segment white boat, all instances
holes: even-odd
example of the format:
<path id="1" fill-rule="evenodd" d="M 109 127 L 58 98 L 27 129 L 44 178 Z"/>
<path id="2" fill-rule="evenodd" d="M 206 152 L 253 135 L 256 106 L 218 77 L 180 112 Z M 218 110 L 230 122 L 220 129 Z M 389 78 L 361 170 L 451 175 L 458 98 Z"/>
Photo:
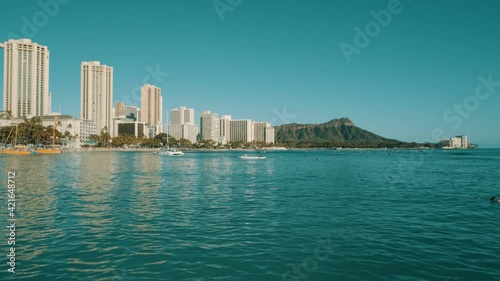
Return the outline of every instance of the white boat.
<path id="1" fill-rule="evenodd" d="M 181 156 L 185 154 L 181 151 L 174 148 L 170 148 L 168 142 L 168 138 L 170 137 L 167 133 L 166 148 L 156 152 L 154 152 L 155 154 L 169 156 Z M 167 125 L 168 123 L 168 114 L 167 116 Z"/>
<path id="2" fill-rule="evenodd" d="M 266 148 L 262 148 L 262 150 L 273 151 L 280 151 L 287 150 L 287 148 L 285 147 L 264 147 Z"/>
<path id="3" fill-rule="evenodd" d="M 173 148 L 169 148 L 164 150 L 162 150 L 154 153 L 159 155 L 174 156 L 181 156 L 185 154 L 181 151 Z"/>
<path id="4" fill-rule="evenodd" d="M 243 155 L 238 158 L 249 160 L 259 160 L 266 159 L 266 157 L 264 156 L 249 156 L 246 154 Z"/>

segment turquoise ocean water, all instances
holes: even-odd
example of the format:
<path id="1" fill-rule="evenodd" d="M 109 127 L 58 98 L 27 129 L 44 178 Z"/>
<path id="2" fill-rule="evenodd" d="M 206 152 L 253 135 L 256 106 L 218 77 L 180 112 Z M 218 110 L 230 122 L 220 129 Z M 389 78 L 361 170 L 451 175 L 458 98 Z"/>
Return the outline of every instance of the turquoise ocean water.
<path id="1" fill-rule="evenodd" d="M 0 158 L 1 181 L 0 206 L 0 222 L 7 226 L 7 171 L 16 171 L 16 274 L 8 273 L 8 227 L 1 228 L 0 257 L 0 280 L 303 280 L 474 280 L 500 280 L 500 203 L 492 204 L 488 199 L 494 195 L 500 197 L 500 150 L 479 150 L 443 151 L 290 151 L 266 153 L 267 159 L 256 161 L 241 160 L 238 152 L 210 153 L 197 152 L 174 158 L 138 152 L 77 153 Z"/>

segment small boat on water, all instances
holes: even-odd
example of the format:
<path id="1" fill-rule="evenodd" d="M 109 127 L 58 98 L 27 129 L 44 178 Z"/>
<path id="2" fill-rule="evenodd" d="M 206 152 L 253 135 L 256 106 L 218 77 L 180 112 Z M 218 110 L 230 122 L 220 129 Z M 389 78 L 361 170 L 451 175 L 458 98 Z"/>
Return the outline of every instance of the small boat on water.
<path id="1" fill-rule="evenodd" d="M 18 128 L 18 124 L 16 124 L 10 131 L 4 144 L 3 145 L 4 149 L 0 150 L 0 154 L 15 155 L 26 155 L 39 154 L 35 151 L 34 151 L 26 146 L 20 146 L 16 145 L 17 141 Z M 7 142 L 14 129 L 15 129 L 14 142 L 13 147 L 7 147 Z"/>
<path id="2" fill-rule="evenodd" d="M 160 155 L 171 156 L 181 156 L 185 154 L 181 151 L 173 148 L 167 148 L 169 149 L 161 150 L 153 153 Z"/>
<path id="3" fill-rule="evenodd" d="M 61 154 L 62 152 L 61 150 L 50 148 L 46 149 L 40 148 L 36 150 L 37 153 L 42 154 Z"/>
<path id="4" fill-rule="evenodd" d="M 8 148 L 0 151 L 0 154 L 15 155 L 29 155 L 38 154 L 38 152 L 34 151 L 23 146 L 17 146 L 13 148 Z"/>
<path id="5" fill-rule="evenodd" d="M 52 147 L 50 148 L 40 148 L 36 149 L 36 153 L 37 152 L 40 154 L 61 154 L 62 152 L 61 150 L 57 149 L 54 148 L 55 144 L 56 134 L 56 122 L 57 116 L 54 116 L 54 122 L 52 140 Z"/>
<path id="6" fill-rule="evenodd" d="M 264 156 L 249 156 L 246 154 L 243 155 L 239 157 L 240 159 L 251 160 L 259 160 L 266 159 L 266 157 Z"/>

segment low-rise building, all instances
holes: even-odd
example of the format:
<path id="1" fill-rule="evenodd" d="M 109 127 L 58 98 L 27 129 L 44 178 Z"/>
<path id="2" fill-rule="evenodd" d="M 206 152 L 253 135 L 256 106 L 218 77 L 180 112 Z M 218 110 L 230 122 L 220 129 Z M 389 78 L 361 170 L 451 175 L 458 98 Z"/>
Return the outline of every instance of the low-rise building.
<path id="1" fill-rule="evenodd" d="M 68 133 L 69 135 L 65 140 L 65 145 L 70 147 L 79 148 L 81 140 L 80 133 L 81 135 L 81 120 L 75 117 L 68 115 L 45 115 L 41 116 L 37 116 L 42 120 L 42 125 L 46 127 L 55 125 L 56 130 L 64 134 Z"/>
<path id="2" fill-rule="evenodd" d="M 137 122 L 128 122 L 118 123 L 118 135 L 133 135 L 137 137 L 138 138 L 142 138 L 147 135 L 145 134 L 149 134 L 148 128 L 147 128 L 145 123 L 135 121 Z"/>
<path id="3" fill-rule="evenodd" d="M 91 143 L 90 138 L 89 140 L 90 135 L 97 134 L 97 130 L 96 123 L 95 121 L 87 120 L 81 120 L 80 125 L 80 143 L 83 144 L 87 144 Z"/>

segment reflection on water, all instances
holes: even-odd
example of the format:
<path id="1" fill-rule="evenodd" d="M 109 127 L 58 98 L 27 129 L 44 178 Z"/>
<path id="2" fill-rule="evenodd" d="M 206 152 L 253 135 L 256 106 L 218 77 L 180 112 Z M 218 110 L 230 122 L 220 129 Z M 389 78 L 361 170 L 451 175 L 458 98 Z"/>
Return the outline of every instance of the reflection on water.
<path id="1" fill-rule="evenodd" d="M 498 224 L 491 223 L 496 218 L 499 204 L 490 204 L 488 199 L 499 185 L 500 151 L 476 151 L 458 154 L 443 152 L 426 153 L 424 164 L 414 169 L 398 170 L 422 160 L 408 151 L 390 155 L 384 152 L 343 152 L 337 155 L 326 151 L 266 153 L 266 160 L 246 161 L 238 158 L 240 153 L 189 153 L 177 158 L 144 153 L 117 152 L 97 153 L 78 153 L 0 158 L 0 168 L 4 171 L 17 170 L 18 226 L 17 232 L 19 270 L 15 279 L 54 280 L 281 280 L 283 273 L 308 258 L 312 257 L 319 238 L 326 233 L 344 233 L 341 239 L 333 236 L 334 250 L 329 260 L 319 263 L 314 271 L 308 272 L 309 280 L 435 280 L 442 276 L 460 276 L 467 280 L 494 280 L 500 273 L 496 266 L 498 242 L 494 234 L 500 231 Z M 389 187 L 384 175 L 388 170 L 405 176 Z M 6 212 L 0 212 L 0 221 L 6 221 Z M 6 280 L 5 271 L 0 271 L 0 280 Z M 0 200 L 6 202 L 6 193 L 0 193 Z M 5 183 L 4 172 L 0 178 Z"/>

